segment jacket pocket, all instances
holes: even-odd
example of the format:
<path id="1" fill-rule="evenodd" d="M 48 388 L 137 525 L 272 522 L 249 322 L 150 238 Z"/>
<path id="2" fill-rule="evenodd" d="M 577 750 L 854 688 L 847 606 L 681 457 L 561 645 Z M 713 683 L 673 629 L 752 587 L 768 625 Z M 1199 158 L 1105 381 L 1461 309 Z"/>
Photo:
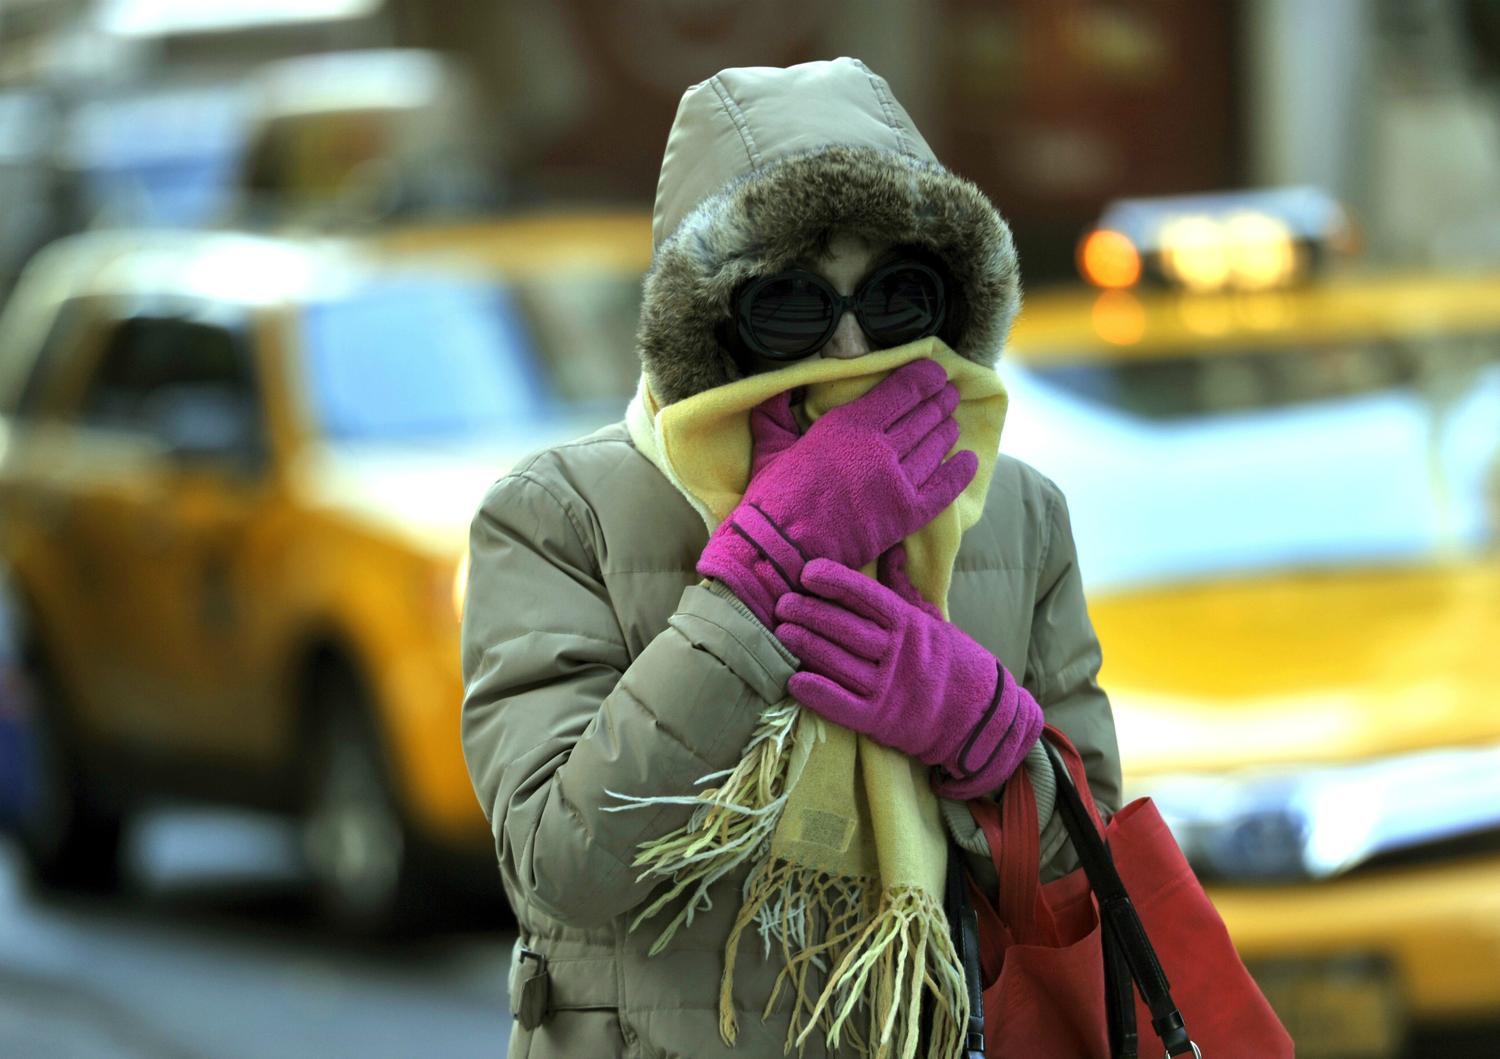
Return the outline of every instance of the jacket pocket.
<path id="1" fill-rule="evenodd" d="M 511 1000 L 512 1036 L 506 1059 L 553 1059 L 557 1057 L 585 1057 L 603 1059 L 632 1056 L 620 1017 L 615 963 L 611 957 L 551 958 L 542 948 L 532 949 L 518 937 L 513 952 L 508 985 Z M 520 1023 L 518 991 L 528 985 L 545 996 L 540 1021 L 529 1029 Z M 540 956 L 540 967 L 534 959 Z"/>

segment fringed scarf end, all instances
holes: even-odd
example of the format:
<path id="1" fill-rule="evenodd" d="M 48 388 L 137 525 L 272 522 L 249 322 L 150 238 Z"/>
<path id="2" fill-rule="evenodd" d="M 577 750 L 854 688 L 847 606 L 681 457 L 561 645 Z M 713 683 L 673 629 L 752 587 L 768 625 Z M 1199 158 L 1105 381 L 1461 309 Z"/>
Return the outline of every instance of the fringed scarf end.
<path id="1" fill-rule="evenodd" d="M 688 796 L 645 797 L 605 792 L 625 803 L 605 810 L 619 812 L 670 804 L 695 805 L 691 818 L 680 828 L 639 847 L 632 866 L 643 869 L 637 879 L 671 879 L 673 884 L 646 906 L 631 922 L 632 931 L 686 893 L 690 896 L 657 937 L 649 951 L 654 956 L 664 949 L 681 927 L 690 926 L 695 915 L 710 908 L 709 887 L 742 864 L 765 855 L 784 809 L 797 730 L 806 713 L 790 698 L 765 710 L 740 762 L 732 769 L 701 778 L 700 783 L 722 780 L 719 785 Z"/>
<path id="2" fill-rule="evenodd" d="M 926 1055 L 944 1057 L 959 1053 L 968 1016 L 968 994 L 943 908 L 934 897 L 914 887 L 895 888 L 878 895 L 875 880 L 836 877 L 784 861 L 767 861 L 747 879 L 743 902 L 727 943 L 720 995 L 720 1033 L 726 1045 L 734 1046 L 738 1030 L 733 997 L 734 974 L 741 938 L 753 926 L 761 936 L 764 957 L 777 945 L 784 963 L 761 1015 L 769 1019 L 786 986 L 793 1002 L 784 1052 L 803 1051 L 809 1034 L 821 1026 L 831 1049 L 845 1046 L 866 1059 L 916 1059 L 921 1040 L 921 1013 L 925 1004 L 930 1014 Z"/>

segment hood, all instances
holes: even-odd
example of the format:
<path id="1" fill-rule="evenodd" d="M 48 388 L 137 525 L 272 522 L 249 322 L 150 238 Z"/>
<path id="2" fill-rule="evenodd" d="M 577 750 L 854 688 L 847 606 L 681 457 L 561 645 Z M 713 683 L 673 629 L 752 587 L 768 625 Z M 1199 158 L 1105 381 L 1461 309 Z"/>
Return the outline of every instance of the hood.
<path id="1" fill-rule="evenodd" d="M 1091 597 L 1090 610 L 1106 660 L 1100 677 L 1115 707 L 1122 759 L 1127 775 L 1353 761 L 1500 740 L 1500 711 L 1494 708 L 1495 688 L 1500 685 L 1500 657 L 1492 647 L 1500 630 L 1500 563 L 1490 557 L 1399 566 L 1291 571 L 1282 574 L 1143 589 Z"/>
<path id="2" fill-rule="evenodd" d="M 645 283 L 637 348 L 652 391 L 663 405 L 733 381 L 744 375 L 715 337 L 718 325 L 729 317 L 731 295 L 742 283 L 822 252 L 835 230 L 848 230 L 884 243 L 921 246 L 943 260 L 957 289 L 953 348 L 963 358 L 989 366 L 997 360 L 1020 304 L 1019 275 L 1014 245 L 1007 225 L 978 187 L 943 168 L 886 83 L 855 58 L 788 67 L 727 69 L 686 91 L 668 138 L 653 215 L 653 262 Z"/>

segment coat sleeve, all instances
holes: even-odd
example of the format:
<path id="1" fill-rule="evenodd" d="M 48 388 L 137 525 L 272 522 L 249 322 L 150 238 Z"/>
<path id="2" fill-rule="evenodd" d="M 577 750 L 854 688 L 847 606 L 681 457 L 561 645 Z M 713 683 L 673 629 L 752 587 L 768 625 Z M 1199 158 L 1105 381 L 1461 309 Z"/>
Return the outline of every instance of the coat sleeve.
<path id="1" fill-rule="evenodd" d="M 1045 480 L 1047 541 L 1034 605 L 1025 684 L 1035 692 L 1048 723 L 1059 728 L 1073 741 L 1082 756 L 1091 790 L 1102 813 L 1107 817 L 1120 809 L 1122 784 L 1118 746 L 1110 702 L 1097 681 L 1102 659 L 1099 643 L 1088 615 L 1066 501 L 1058 487 Z M 1055 877 L 1077 865 L 1070 848 L 1064 845 L 1060 816 L 1054 813 L 1052 834 L 1042 834 L 1044 877 Z"/>
<path id="2" fill-rule="evenodd" d="M 608 813 L 605 806 L 623 804 L 609 793 L 676 797 L 697 792 L 697 779 L 735 766 L 765 706 L 782 698 L 795 661 L 736 598 L 704 585 L 688 586 L 666 627 L 631 660 L 599 567 L 582 500 L 543 478 L 520 471 L 493 486 L 471 526 L 470 568 L 461 642 L 465 691 L 461 730 L 469 773 L 494 834 L 502 876 L 511 897 L 574 926 L 599 925 L 643 902 L 656 883 L 637 881 L 631 860 L 640 841 L 668 833 L 685 822 L 691 807 L 668 805 Z"/>

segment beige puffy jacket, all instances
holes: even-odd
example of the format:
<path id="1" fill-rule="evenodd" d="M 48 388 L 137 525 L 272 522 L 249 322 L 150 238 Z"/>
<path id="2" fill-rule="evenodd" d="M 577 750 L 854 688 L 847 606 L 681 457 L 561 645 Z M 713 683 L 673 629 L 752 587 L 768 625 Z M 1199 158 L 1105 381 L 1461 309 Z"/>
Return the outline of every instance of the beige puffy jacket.
<path id="1" fill-rule="evenodd" d="M 546 960 L 547 1016 L 534 1028 L 512 1028 L 512 1059 L 780 1057 L 787 1030 L 786 1000 L 764 1023 L 760 1014 L 779 967 L 751 945 L 742 950 L 734 986 L 741 1033 L 733 1050 L 720 1041 L 717 1009 L 724 943 L 737 908 L 744 870 L 719 882 L 713 904 L 654 958 L 646 954 L 656 935 L 650 921 L 632 933 L 631 918 L 653 890 L 630 866 L 638 844 L 682 826 L 688 809 L 671 805 L 610 813 L 611 794 L 691 795 L 698 778 L 735 765 L 763 708 L 780 700 L 796 662 L 736 598 L 694 573 L 708 531 L 702 520 L 618 425 L 526 459 L 492 487 L 474 521 L 462 642 L 464 747 L 474 786 L 493 828 L 503 883 L 519 922 L 521 943 Z M 1019 298 L 1008 231 L 978 190 L 939 168 L 882 81 L 851 59 L 786 70 L 727 71 L 685 95 L 663 169 L 653 270 L 647 281 L 640 344 L 645 371 L 659 397 L 668 402 L 738 377 L 713 335 L 736 278 L 788 264 L 815 247 L 831 225 L 851 226 L 891 242 L 914 242 L 943 254 L 964 297 L 964 316 L 950 343 L 963 355 L 987 363 L 997 355 Z M 952 620 L 1002 660 L 1082 750 L 1096 799 L 1109 811 L 1120 804 L 1117 750 L 1109 703 L 1095 681 L 1101 657 L 1086 611 L 1064 499 L 1053 484 L 1023 463 L 1001 456 L 982 519 L 962 539 L 949 600 Z M 809 142 L 787 99 L 824 99 Z M 815 1059 L 829 1054 L 815 1032 L 804 1054 Z"/>

